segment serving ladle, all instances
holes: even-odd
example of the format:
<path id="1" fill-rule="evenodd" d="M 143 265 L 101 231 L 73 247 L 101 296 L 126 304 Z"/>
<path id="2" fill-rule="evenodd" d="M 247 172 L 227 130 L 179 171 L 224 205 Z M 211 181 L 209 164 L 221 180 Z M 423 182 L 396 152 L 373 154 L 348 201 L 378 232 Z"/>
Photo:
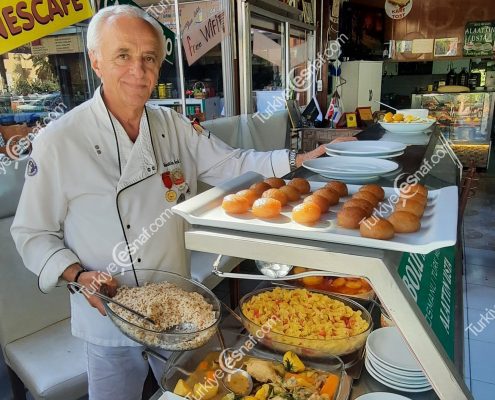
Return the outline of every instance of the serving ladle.
<path id="1" fill-rule="evenodd" d="M 156 326 L 157 325 L 153 319 L 113 299 L 97 291 L 93 291 L 89 294 L 95 296 L 107 302 L 112 303 L 122 308 L 131 313 L 140 319 L 141 319 Z M 67 286 L 72 293 L 71 287 L 73 286 L 81 291 L 87 290 L 86 287 L 76 282 L 70 282 Z"/>
<path id="2" fill-rule="evenodd" d="M 246 371 L 240 368 L 231 368 L 226 364 L 225 359 L 228 355 L 227 354 L 228 350 L 226 347 L 223 335 L 218 327 L 216 332 L 222 351 L 220 355 L 221 360 L 221 367 L 225 367 L 225 369 L 222 368 L 225 373 L 221 381 L 225 388 L 233 393 L 237 396 L 246 396 L 250 394 L 253 389 L 253 380 L 250 374 Z M 231 386 L 231 381 L 236 374 L 242 375 L 241 376 L 246 379 L 247 384 L 247 388 L 243 391 L 237 391 Z"/>

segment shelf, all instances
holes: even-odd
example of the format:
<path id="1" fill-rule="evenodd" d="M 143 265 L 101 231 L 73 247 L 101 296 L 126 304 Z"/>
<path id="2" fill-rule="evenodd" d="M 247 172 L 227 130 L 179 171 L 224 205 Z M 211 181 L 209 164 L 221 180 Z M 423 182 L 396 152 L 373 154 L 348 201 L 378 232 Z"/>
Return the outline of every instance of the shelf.
<path id="1" fill-rule="evenodd" d="M 425 256 L 353 245 L 346 245 L 320 241 L 210 227 L 193 225 L 185 234 L 185 244 L 187 249 L 243 258 L 301 266 L 327 272 L 335 276 L 357 276 L 367 280 L 385 307 L 427 375 L 434 390 L 427 393 L 408 395 L 412 399 L 440 399 L 473 400 L 462 376 L 463 341 L 462 316 L 462 296 L 458 296 L 461 280 L 462 263 L 454 248 L 445 248 Z M 360 394 L 378 390 L 390 392 L 391 390 L 380 385 L 365 373 L 355 383 L 351 398 L 355 398 Z M 420 165 L 442 142 L 438 142 L 441 136 L 436 133 L 431 139 L 428 146 L 422 146 L 421 155 L 409 151 L 407 155 L 409 162 Z M 446 178 L 444 169 L 448 170 L 449 175 L 456 170 L 454 179 L 457 183 L 460 176 L 453 163 L 445 162 L 427 176 L 427 181 L 436 179 L 442 187 L 452 182 L 442 183 Z M 443 301 L 439 310 L 424 305 L 432 303 Z M 446 294 L 453 301 L 444 302 Z M 415 278 L 419 289 L 412 287 Z M 365 132 L 360 134 L 360 139 L 366 138 Z M 303 176 L 305 171 L 299 171 Z"/>

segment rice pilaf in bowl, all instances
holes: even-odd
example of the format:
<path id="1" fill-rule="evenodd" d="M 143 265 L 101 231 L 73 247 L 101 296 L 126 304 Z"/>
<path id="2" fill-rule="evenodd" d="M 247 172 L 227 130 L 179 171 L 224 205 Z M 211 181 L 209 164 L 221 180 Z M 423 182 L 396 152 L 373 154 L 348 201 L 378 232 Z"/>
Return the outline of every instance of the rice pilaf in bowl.
<path id="1" fill-rule="evenodd" d="M 359 304 L 347 298 L 319 291 L 296 288 L 283 288 L 277 287 L 258 290 L 243 297 L 240 303 L 241 317 L 247 330 L 266 346 L 281 352 L 291 350 L 299 354 L 314 357 L 321 357 L 327 355 L 339 356 L 349 354 L 363 347 L 372 328 L 371 316 L 367 310 Z"/>
<path id="2" fill-rule="evenodd" d="M 218 324 L 220 320 L 220 303 L 216 296 L 207 288 L 199 283 L 176 274 L 158 270 L 144 269 L 126 271 L 113 277 L 119 284 L 117 294 L 112 298 L 152 319 L 156 324 L 149 323 L 126 310 L 114 304 L 104 302 L 104 306 L 108 316 L 124 335 L 141 344 L 148 347 L 174 351 L 195 349 L 205 344 L 215 333 Z M 192 328 L 179 332 L 165 332 L 168 328 L 180 324 L 186 324 Z"/>

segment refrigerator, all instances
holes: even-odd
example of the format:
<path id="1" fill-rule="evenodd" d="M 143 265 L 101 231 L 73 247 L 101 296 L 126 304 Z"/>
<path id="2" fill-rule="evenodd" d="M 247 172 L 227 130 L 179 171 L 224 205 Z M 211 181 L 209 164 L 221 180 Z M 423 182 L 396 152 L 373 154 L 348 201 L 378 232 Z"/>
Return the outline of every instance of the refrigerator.
<path id="1" fill-rule="evenodd" d="M 469 167 L 474 160 L 476 167 L 488 168 L 489 157 L 491 146 L 491 140 L 494 108 L 495 92 L 472 92 L 468 93 L 444 93 L 412 94 L 412 108 L 429 108 L 430 114 L 436 118 L 442 133 L 451 144 L 452 148 L 465 167 Z"/>
<path id="2" fill-rule="evenodd" d="M 357 107 L 371 107 L 372 112 L 379 110 L 381 106 L 374 101 L 380 101 L 381 93 L 381 86 L 383 61 L 348 61 L 341 64 L 341 83 L 346 82 L 341 87 L 340 95 L 343 106 L 344 112 L 354 112 Z"/>

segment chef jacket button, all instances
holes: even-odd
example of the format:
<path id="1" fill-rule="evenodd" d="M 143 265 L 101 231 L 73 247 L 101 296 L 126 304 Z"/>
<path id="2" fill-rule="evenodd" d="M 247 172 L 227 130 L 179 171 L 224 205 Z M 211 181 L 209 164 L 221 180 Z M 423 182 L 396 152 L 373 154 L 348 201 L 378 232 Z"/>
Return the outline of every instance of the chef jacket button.
<path id="1" fill-rule="evenodd" d="M 164 138 L 165 138 L 165 135 L 164 134 L 160 135 Z"/>
<path id="2" fill-rule="evenodd" d="M 153 165 L 152 168 L 153 171 L 156 169 Z"/>
<path id="3" fill-rule="evenodd" d="M 137 261 L 138 262 L 140 263 L 141 262 L 141 258 L 138 258 Z"/>
<path id="4" fill-rule="evenodd" d="M 150 172 L 151 170 L 150 166 L 149 168 L 148 166 L 147 171 Z"/>
<path id="5" fill-rule="evenodd" d="M 130 227 L 131 227 L 128 223 L 126 227 L 128 228 L 126 229 L 130 229 Z"/>

